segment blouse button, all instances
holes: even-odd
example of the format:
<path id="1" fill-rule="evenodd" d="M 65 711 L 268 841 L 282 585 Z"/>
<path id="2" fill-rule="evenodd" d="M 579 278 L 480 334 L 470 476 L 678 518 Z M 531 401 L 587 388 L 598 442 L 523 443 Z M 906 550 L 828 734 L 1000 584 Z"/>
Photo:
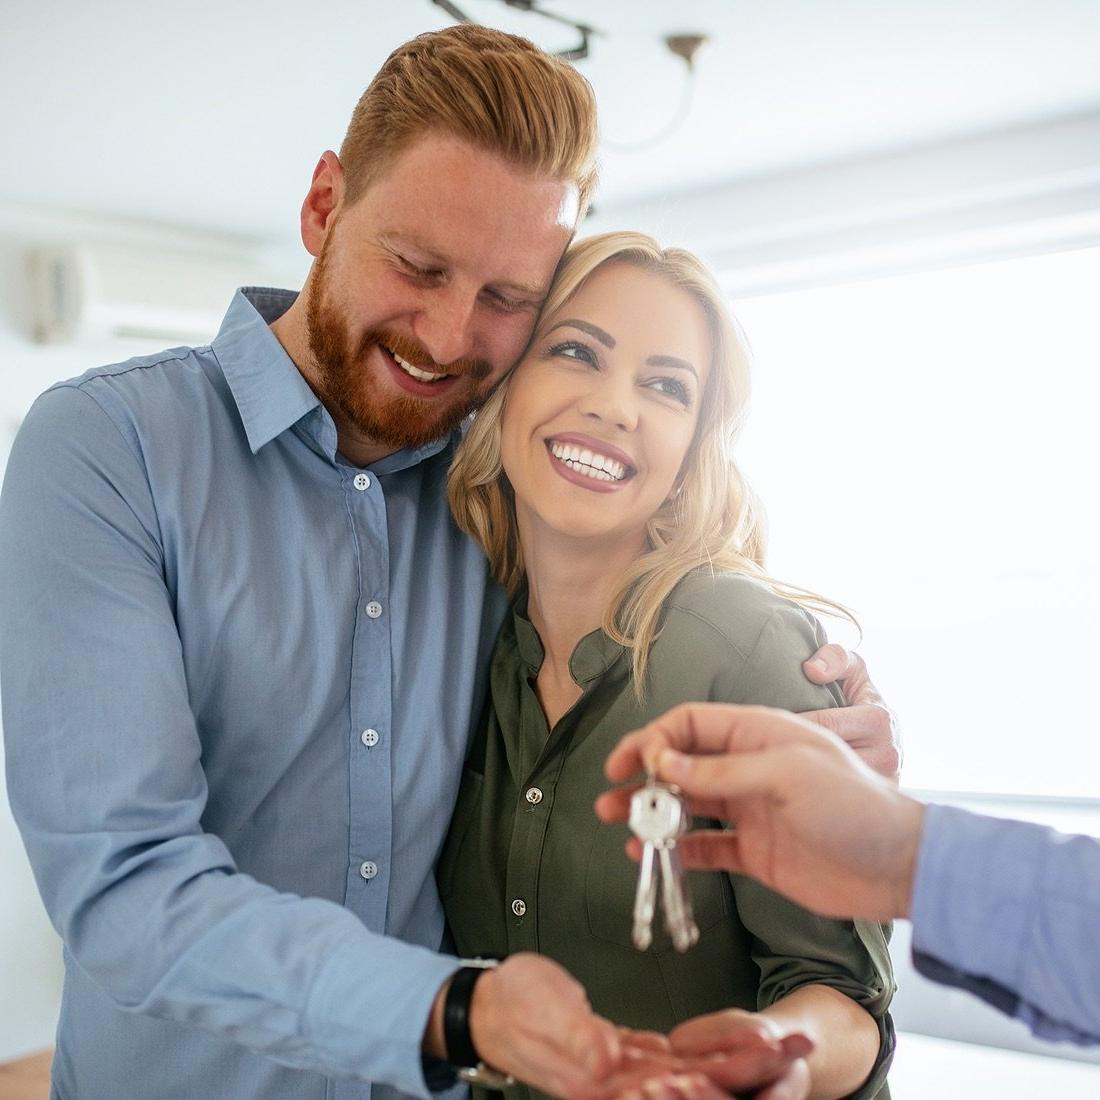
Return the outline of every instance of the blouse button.
<path id="1" fill-rule="evenodd" d="M 538 787 L 531 787 L 526 792 L 526 800 L 532 805 L 537 805 L 543 800 L 543 792 Z"/>
<path id="2" fill-rule="evenodd" d="M 522 917 L 525 915 L 527 908 L 525 901 L 523 899 L 517 898 L 511 902 L 511 909 L 515 916 Z"/>

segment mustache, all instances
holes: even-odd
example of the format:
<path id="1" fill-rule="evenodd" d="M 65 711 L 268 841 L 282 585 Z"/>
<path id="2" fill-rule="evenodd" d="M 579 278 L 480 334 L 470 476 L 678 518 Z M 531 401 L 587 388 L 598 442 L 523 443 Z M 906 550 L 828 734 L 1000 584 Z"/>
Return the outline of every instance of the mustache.
<path id="1" fill-rule="evenodd" d="M 484 381 L 492 372 L 491 364 L 485 359 L 459 359 L 445 365 L 437 364 L 424 347 L 416 340 L 402 333 L 382 328 L 376 328 L 367 331 L 363 338 L 361 354 L 365 355 L 369 348 L 375 345 L 381 345 L 416 368 L 429 372 L 468 376 L 475 381 Z"/>

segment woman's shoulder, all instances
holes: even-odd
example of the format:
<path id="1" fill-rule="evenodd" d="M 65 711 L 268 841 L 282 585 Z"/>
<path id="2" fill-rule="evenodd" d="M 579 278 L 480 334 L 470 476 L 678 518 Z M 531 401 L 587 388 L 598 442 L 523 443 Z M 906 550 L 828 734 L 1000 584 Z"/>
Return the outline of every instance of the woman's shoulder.
<path id="1" fill-rule="evenodd" d="M 812 710 L 840 704 L 839 694 L 832 688 L 813 685 L 804 677 L 801 666 L 827 639 L 822 626 L 810 612 L 775 592 L 761 580 L 749 575 L 699 570 L 682 580 L 666 602 L 666 616 L 652 652 L 652 682 L 660 686 L 663 703 L 673 697 L 774 706 L 797 711 Z"/>
<path id="2" fill-rule="evenodd" d="M 665 630 L 681 636 L 693 634 L 719 636 L 743 657 L 749 657 L 768 628 L 800 634 L 816 634 L 818 625 L 814 617 L 798 605 L 778 594 L 760 579 L 746 574 L 705 569 L 692 571 L 677 585 L 666 602 Z"/>

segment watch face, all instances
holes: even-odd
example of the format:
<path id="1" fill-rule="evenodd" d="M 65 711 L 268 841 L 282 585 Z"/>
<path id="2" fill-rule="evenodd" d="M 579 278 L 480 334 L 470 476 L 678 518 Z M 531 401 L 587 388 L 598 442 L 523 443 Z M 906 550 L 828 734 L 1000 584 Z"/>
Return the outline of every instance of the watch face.
<path id="1" fill-rule="evenodd" d="M 504 1074 L 486 1067 L 482 1062 L 475 1067 L 463 1067 L 456 1070 L 458 1078 L 468 1084 L 499 1091 L 516 1084 L 516 1079 L 508 1074 Z"/>

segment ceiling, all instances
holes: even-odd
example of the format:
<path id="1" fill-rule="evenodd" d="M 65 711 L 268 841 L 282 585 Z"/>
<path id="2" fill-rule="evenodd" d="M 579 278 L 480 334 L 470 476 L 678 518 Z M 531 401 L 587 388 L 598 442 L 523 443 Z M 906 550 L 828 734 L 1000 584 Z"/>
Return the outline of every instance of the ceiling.
<path id="1" fill-rule="evenodd" d="M 297 210 L 320 151 L 339 144 L 351 107 L 391 48 L 416 33 L 450 24 L 450 17 L 427 0 L 177 0 L 0 0 L 0 200 L 233 233 L 280 243 L 296 238 Z M 1100 108 L 1100 3 L 1091 0 L 588 0 L 539 0 L 547 9 L 589 21 L 603 32 L 579 66 L 596 88 L 607 143 L 644 142 L 675 116 L 686 69 L 660 42 L 667 33 L 699 31 L 713 39 L 698 57 L 694 97 L 688 118 L 669 140 L 643 151 L 626 152 L 604 145 L 600 203 L 611 206 L 642 196 L 697 187 L 1059 117 Z M 459 7 L 481 22 L 526 34 L 550 50 L 573 45 L 576 33 L 493 0 L 457 0 Z"/>

